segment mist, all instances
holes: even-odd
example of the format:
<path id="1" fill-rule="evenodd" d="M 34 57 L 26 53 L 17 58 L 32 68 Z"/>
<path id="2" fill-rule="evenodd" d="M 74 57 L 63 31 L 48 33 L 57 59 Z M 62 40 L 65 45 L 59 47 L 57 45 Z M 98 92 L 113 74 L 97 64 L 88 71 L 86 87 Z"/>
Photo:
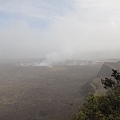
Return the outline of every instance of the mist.
<path id="1" fill-rule="evenodd" d="M 80 118 L 80 108 L 83 108 L 83 114 L 82 118 L 87 118 L 87 116 L 84 112 L 84 105 L 88 106 L 85 102 L 91 92 L 95 100 L 98 95 L 96 103 L 99 103 L 99 97 L 102 104 L 95 106 L 97 108 L 102 105 L 102 110 L 108 105 L 107 103 L 108 99 L 106 91 L 111 89 L 113 98 L 109 103 L 113 103 L 118 98 L 114 95 L 117 93 L 118 84 L 111 80 L 116 76 L 117 70 L 118 72 L 117 76 L 119 79 L 120 61 L 120 0 L 0 0 L 0 120 L 70 120 Z M 117 107 L 110 105 L 111 114 L 108 114 L 109 110 L 104 115 L 102 111 L 95 111 L 93 117 L 99 118 L 101 114 L 105 118 L 114 117 L 118 118 L 117 113 Z M 103 104 L 101 98 L 106 99 Z M 89 107 L 87 107 L 88 113 L 90 113 L 92 109 L 89 111 Z M 115 111 L 111 109 L 116 107 Z M 109 77 L 111 83 L 109 85 Z"/>
<path id="2" fill-rule="evenodd" d="M 20 0 L 16 1 L 12 0 L 11 2 L 1 0 L 0 3 L 0 50 L 0 59 L 7 58 L 43 58 L 43 57 L 53 62 L 65 60 L 80 59 L 86 59 L 88 60 L 100 58 L 119 58 L 120 44 L 119 45 L 120 33 L 119 35 L 120 27 L 120 11 L 119 4 L 120 4 L 119 0 L 100 0 L 102 1 L 94 0 L 67 0 L 59 2 L 57 0 L 56 2 L 52 0 L 50 4 L 48 1 L 39 0 L 33 1 L 34 0 L 27 1 L 27 0 L 20 2 Z"/>

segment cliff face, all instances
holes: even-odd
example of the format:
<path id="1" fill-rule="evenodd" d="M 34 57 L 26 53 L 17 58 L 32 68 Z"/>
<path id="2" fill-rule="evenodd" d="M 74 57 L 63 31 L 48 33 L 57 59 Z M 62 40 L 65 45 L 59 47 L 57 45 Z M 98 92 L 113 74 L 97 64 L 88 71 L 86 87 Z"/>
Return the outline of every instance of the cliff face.
<path id="1" fill-rule="evenodd" d="M 101 79 L 104 79 L 106 77 L 110 78 L 112 73 L 112 69 L 118 70 L 119 72 L 120 68 L 120 62 L 105 62 L 98 73 L 96 77 L 96 79 L 95 77 L 91 84 L 92 88 L 93 86 L 94 92 L 95 95 L 104 94 L 106 93 L 106 89 L 105 91 L 104 87 L 101 82 Z"/>
<path id="2" fill-rule="evenodd" d="M 112 72 L 112 68 L 106 63 L 104 63 L 99 72 L 97 75 L 98 78 L 110 77 Z"/>
<path id="3" fill-rule="evenodd" d="M 99 78 L 111 77 L 112 71 L 112 69 L 119 70 L 120 70 L 120 62 L 105 62 L 101 68 L 97 76 Z"/>

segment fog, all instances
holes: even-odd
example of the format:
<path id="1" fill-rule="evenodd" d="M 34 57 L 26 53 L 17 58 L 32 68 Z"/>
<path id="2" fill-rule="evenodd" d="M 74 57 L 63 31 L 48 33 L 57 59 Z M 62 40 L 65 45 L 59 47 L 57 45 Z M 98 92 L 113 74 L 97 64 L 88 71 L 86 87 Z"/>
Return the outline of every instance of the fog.
<path id="1" fill-rule="evenodd" d="M 71 59 L 90 59 L 88 60 L 99 58 L 119 58 L 120 44 L 120 33 L 119 35 L 120 27 L 120 0 L 60 0 L 62 1 L 54 0 L 49 1 L 47 0 L 16 0 L 18 1 L 12 0 L 11 1 L 5 0 L 0 0 L 0 59 L 7 58 L 39 58 L 44 57 L 52 61 L 59 61 Z"/>

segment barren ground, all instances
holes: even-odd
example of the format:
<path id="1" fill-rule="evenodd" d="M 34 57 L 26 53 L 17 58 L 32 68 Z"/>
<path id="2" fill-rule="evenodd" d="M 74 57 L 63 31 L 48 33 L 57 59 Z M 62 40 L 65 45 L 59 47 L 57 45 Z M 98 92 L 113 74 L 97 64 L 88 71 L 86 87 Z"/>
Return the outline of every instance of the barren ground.
<path id="1" fill-rule="evenodd" d="M 50 118 L 54 118 L 57 120 L 70 120 L 73 116 L 74 114 L 81 105 L 83 101 L 84 98 L 84 94 L 81 88 L 85 84 L 91 80 L 98 72 L 100 68 L 100 65 L 72 66 L 65 66 L 43 67 L 35 67 L 31 66 L 27 67 L 18 67 L 7 65 L 1 65 L 0 68 L 0 120 L 49 120 Z"/>

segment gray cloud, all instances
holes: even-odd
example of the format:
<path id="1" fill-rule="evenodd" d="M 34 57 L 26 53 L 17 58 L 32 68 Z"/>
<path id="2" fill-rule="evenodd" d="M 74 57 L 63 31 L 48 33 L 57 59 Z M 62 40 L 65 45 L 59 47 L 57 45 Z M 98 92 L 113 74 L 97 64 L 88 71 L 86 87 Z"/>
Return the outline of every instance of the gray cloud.
<path id="1" fill-rule="evenodd" d="M 57 60 L 74 59 L 90 59 L 104 57 L 119 57 L 120 43 L 119 45 L 120 33 L 119 35 L 120 27 L 120 11 L 119 4 L 120 4 L 119 0 L 100 0 L 102 1 L 96 0 L 71 0 L 68 2 L 72 3 L 73 10 L 64 11 L 66 12 L 63 15 L 57 14 L 52 18 L 50 23 L 48 27 L 44 30 L 43 31 L 36 28 L 31 28 L 27 22 L 26 24 L 26 21 L 21 20 L 13 22 L 9 26 L 3 27 L 0 29 L 0 47 L 1 49 L 0 54 L 1 58 L 6 57 L 4 58 L 27 57 L 46 57 L 51 60 L 53 61 Z M 36 6 L 36 11 L 33 12 L 39 15 L 40 15 L 39 11 Z M 33 11 L 32 4 L 30 10 Z M 50 17 L 48 16 L 45 13 L 45 17 Z M 23 13 L 25 9 L 23 6 Z M 44 16 L 44 12 L 42 15 Z M 30 11 L 29 14 L 31 15 Z M 28 14 L 27 11 L 26 14 Z"/>

